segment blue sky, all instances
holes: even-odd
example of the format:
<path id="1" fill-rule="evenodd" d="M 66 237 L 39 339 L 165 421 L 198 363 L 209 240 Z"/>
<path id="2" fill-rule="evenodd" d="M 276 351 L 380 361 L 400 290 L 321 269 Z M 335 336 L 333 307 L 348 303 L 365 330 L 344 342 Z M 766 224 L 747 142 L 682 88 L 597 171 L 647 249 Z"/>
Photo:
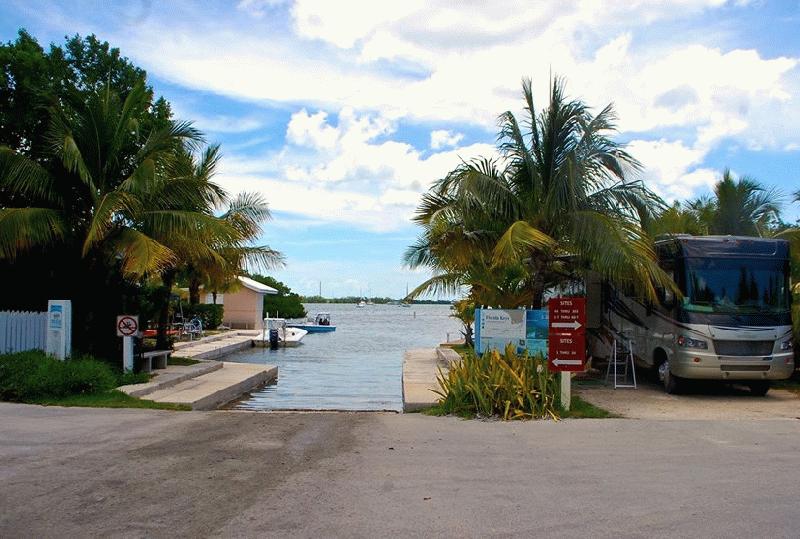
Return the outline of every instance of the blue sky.
<path id="1" fill-rule="evenodd" d="M 550 71 L 566 76 L 569 93 L 598 108 L 613 101 L 619 117 L 619 137 L 645 166 L 644 179 L 668 201 L 705 194 L 725 166 L 789 193 L 800 188 L 796 175 L 800 161 L 800 2 L 685 0 L 637 2 L 380 2 L 248 0 L 211 3 L 133 1 L 129 2 L 10 0 L 0 4 L 0 40 L 11 41 L 22 26 L 44 43 L 63 41 L 63 35 L 96 33 L 147 71 L 155 91 L 170 100 L 178 117 L 195 121 L 211 141 L 222 143 L 224 158 L 217 180 L 231 191 L 262 191 L 275 215 L 262 240 L 286 254 L 288 266 L 273 274 L 302 294 L 316 293 L 321 280 L 324 295 L 372 294 L 399 297 L 429 276 L 402 267 L 401 256 L 418 232 L 409 220 L 422 191 L 465 158 L 493 155 L 496 115 L 506 110 L 519 111 L 521 77 L 533 77 L 535 94 L 542 103 Z M 800 205 L 785 205 L 785 217 L 798 219 Z"/>

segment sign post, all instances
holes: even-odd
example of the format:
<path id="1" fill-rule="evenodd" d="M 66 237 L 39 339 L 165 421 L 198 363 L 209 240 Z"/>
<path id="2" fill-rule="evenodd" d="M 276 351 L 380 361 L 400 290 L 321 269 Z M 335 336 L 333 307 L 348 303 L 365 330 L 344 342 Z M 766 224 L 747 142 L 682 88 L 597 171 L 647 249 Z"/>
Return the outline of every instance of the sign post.
<path id="1" fill-rule="evenodd" d="M 585 298 L 558 298 L 549 299 L 548 367 L 551 372 L 561 372 L 561 407 L 566 410 L 570 410 L 571 392 L 571 377 L 570 372 L 579 372 L 584 370 L 585 355 L 585 329 L 586 321 Z"/>
<path id="2" fill-rule="evenodd" d="M 57 358 L 63 360 L 71 355 L 71 300 L 48 300 L 46 339 L 45 347 L 47 354 Z"/>
<path id="3" fill-rule="evenodd" d="M 138 332 L 139 327 L 138 316 L 134 315 L 121 315 L 117 317 L 117 336 L 123 337 L 123 369 L 127 372 L 133 371 L 133 338 Z"/>

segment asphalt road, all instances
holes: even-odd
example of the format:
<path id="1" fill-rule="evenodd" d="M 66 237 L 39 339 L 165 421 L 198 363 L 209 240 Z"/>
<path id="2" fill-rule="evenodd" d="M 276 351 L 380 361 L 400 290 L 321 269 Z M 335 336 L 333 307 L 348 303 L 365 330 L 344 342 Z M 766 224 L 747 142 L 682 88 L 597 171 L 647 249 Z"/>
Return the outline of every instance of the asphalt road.
<path id="1" fill-rule="evenodd" d="M 800 421 L 794 419 L 730 421 L 653 421 L 622 419 L 513 423 L 488 422 L 396 414 L 196 412 L 180 413 L 150 411 L 53 408 L 0 404 L 0 537 L 84 537 L 89 536 L 166 537 L 235 536 L 282 537 L 474 536 L 621 537 L 699 536 L 710 537 L 797 537 L 800 529 Z"/>

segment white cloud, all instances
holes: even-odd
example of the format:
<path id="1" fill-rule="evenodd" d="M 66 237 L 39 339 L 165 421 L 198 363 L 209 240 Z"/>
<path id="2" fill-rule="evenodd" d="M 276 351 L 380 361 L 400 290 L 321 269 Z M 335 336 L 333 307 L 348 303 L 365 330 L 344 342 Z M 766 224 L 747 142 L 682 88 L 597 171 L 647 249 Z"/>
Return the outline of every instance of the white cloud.
<path id="1" fill-rule="evenodd" d="M 797 121 L 776 132 L 771 120 L 782 117 L 800 120 L 794 100 L 800 90 L 795 57 L 766 58 L 755 50 L 718 47 L 702 43 L 641 42 L 649 24 L 666 20 L 684 19 L 725 4 L 724 0 L 546 4 L 535 9 L 511 0 L 463 7 L 422 2 L 337 2 L 298 0 L 289 10 L 295 34 L 263 33 L 258 25 L 232 27 L 219 20 L 170 21 L 169 28 L 149 23 L 121 33 L 116 41 L 154 72 L 172 81 L 238 98 L 268 103 L 281 102 L 337 112 L 341 107 L 378 112 L 384 117 L 449 122 L 468 122 L 490 128 L 499 112 L 520 107 L 519 80 L 524 75 L 534 76 L 537 101 L 542 103 L 550 70 L 567 76 L 569 92 L 598 107 L 614 100 L 622 130 L 636 132 L 675 127 L 691 128 L 704 145 L 735 136 L 749 147 L 780 148 L 800 141 Z M 245 10 L 274 9 L 278 2 L 246 0 L 238 6 Z"/>
<path id="2" fill-rule="evenodd" d="M 367 196 L 376 207 L 399 201 L 451 168 L 459 155 L 467 158 L 491 152 L 485 148 L 435 152 L 461 143 L 460 135 L 437 127 L 467 123 L 493 131 L 498 112 L 521 109 L 519 80 L 532 75 L 537 106 L 544 104 L 550 71 L 566 76 L 568 93 L 598 107 L 614 101 L 621 130 L 637 139 L 630 152 L 648 165 L 648 178 L 667 198 L 695 192 L 709 182 L 702 159 L 723 140 L 732 140 L 743 148 L 784 150 L 800 147 L 800 74 L 797 57 L 765 54 L 713 36 L 705 27 L 714 23 L 720 5 L 730 12 L 739 8 L 724 0 L 678 0 L 619 2 L 545 2 L 532 7 L 529 2 L 505 0 L 490 3 L 396 2 L 298 0 L 290 4 L 275 0 L 241 0 L 235 17 L 210 17 L 204 10 L 184 9 L 180 18 L 152 15 L 146 25 L 103 28 L 105 35 L 147 70 L 165 80 L 238 99 L 296 111 L 286 129 L 287 146 L 254 160 L 232 155 L 225 161 L 228 175 L 270 178 L 302 188 Z M 421 121 L 433 127 L 429 144 L 434 154 L 422 159 L 419 148 L 392 139 L 397 121 Z M 213 116 L 203 119 L 212 131 L 246 130 L 257 124 Z M 678 21 L 673 27 L 695 29 L 661 39 L 652 29 Z M 346 199 L 333 198 L 348 219 Z M 65 14 L 47 13 L 56 21 Z"/>
<path id="3" fill-rule="evenodd" d="M 717 171 L 699 166 L 709 150 L 698 147 L 688 147 L 681 141 L 660 140 L 635 140 L 630 142 L 626 149 L 640 160 L 643 166 L 642 177 L 650 188 L 668 201 L 690 198 L 699 192 L 712 187 L 717 178 Z"/>
<path id="4" fill-rule="evenodd" d="M 335 120 L 323 112 L 311 113 L 304 109 L 292 115 L 287 128 L 287 147 L 257 158 L 233 155 L 224 158 L 220 170 L 219 183 L 233 191 L 258 191 L 263 193 L 274 210 L 302 215 L 307 218 L 339 222 L 377 231 L 395 230 L 407 226 L 421 195 L 431 184 L 458 165 L 461 158 L 495 155 L 495 148 L 487 144 L 477 144 L 444 150 L 425 155 L 410 144 L 384 139 L 395 132 L 395 123 L 379 115 L 355 113 L 352 109 L 343 109 Z"/>
<path id="5" fill-rule="evenodd" d="M 430 147 L 433 149 L 439 149 L 445 147 L 452 147 L 457 145 L 463 138 L 463 134 L 459 133 L 454 133 L 447 130 L 435 130 L 431 132 L 430 139 Z"/>

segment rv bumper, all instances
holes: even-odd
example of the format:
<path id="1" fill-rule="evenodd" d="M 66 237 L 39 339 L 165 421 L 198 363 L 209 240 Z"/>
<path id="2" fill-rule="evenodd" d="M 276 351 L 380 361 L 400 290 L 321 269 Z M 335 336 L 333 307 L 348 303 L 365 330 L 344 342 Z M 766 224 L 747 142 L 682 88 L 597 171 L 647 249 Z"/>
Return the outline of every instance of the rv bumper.
<path id="1" fill-rule="evenodd" d="M 712 353 L 689 350 L 681 350 L 676 353 L 670 364 L 670 369 L 676 376 L 692 379 L 721 380 L 781 380 L 789 378 L 792 374 L 795 368 L 793 352 L 779 353 L 764 357 L 740 356 L 722 356 Z"/>

